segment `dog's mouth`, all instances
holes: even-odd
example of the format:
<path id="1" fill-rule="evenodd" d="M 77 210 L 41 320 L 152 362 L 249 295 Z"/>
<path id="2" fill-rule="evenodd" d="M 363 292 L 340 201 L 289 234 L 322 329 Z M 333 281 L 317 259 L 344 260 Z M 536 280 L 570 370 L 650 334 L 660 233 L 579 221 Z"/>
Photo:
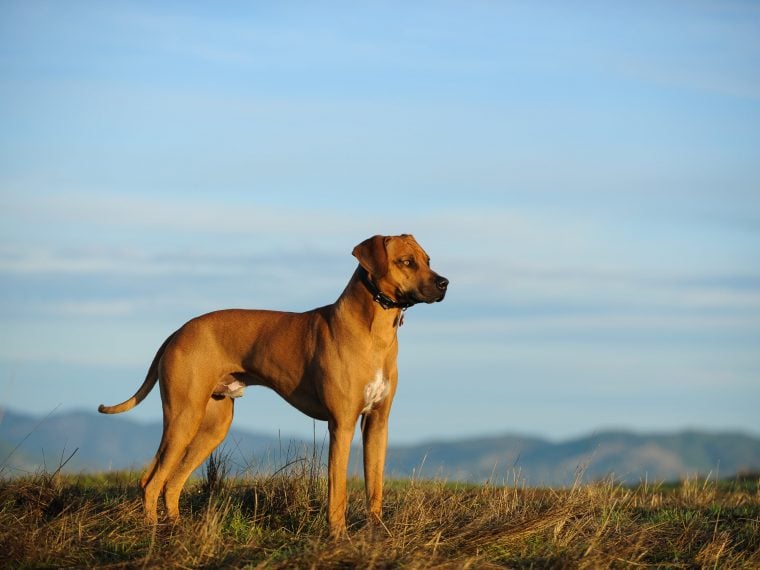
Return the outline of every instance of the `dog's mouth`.
<path id="1" fill-rule="evenodd" d="M 443 301 L 447 292 L 444 291 L 439 294 L 428 300 L 424 301 L 429 304 L 436 303 Z"/>
<path id="2" fill-rule="evenodd" d="M 421 302 L 417 295 L 412 292 L 407 292 L 397 289 L 395 293 L 396 298 L 398 303 L 403 304 L 408 306 L 412 306 Z"/>
<path id="3" fill-rule="evenodd" d="M 413 305 L 421 303 L 431 304 L 443 301 L 447 291 L 445 290 L 439 290 L 429 293 L 407 292 L 397 290 L 396 294 L 398 301 L 409 305 Z"/>

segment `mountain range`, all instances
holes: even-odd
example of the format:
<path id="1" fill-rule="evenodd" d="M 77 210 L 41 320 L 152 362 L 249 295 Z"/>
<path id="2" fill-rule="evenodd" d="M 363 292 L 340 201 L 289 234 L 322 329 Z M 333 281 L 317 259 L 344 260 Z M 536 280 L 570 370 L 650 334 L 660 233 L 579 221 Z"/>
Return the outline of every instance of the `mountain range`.
<path id="1" fill-rule="evenodd" d="M 525 435 L 506 435 L 447 441 L 433 441 L 410 445 L 390 445 L 385 473 L 392 478 L 436 478 L 452 481 L 514 483 L 532 486 L 562 486 L 572 484 L 577 477 L 584 481 L 600 479 L 612 475 L 620 482 L 629 483 L 678 480 L 688 476 L 728 477 L 739 473 L 760 471 L 760 438 L 740 432 L 710 432 L 692 430 L 675 432 L 643 434 L 624 431 L 600 431 L 586 436 L 558 442 Z M 86 472 L 142 468 L 153 457 L 161 435 L 161 422 L 142 424 L 126 418 L 87 412 L 65 412 L 39 417 L 0 408 L 0 476 L 11 476 L 43 470 L 53 471 L 63 464 L 63 472 Z M 228 459 L 232 472 L 270 472 L 302 458 L 318 457 L 326 464 L 327 441 L 308 441 L 232 428 L 220 450 Z M 357 445 L 352 452 L 350 474 L 361 475 L 361 449 Z"/>

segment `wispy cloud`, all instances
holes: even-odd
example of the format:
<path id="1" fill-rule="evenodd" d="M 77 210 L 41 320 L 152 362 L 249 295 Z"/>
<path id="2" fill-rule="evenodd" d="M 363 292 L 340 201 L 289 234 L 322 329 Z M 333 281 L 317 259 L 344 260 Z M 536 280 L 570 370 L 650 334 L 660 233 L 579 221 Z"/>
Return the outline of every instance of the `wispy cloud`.
<path id="1" fill-rule="evenodd" d="M 261 205 L 254 202 L 237 203 L 212 199 L 175 198 L 170 196 L 154 197 L 125 194 L 85 193 L 50 193 L 39 195 L 32 203 L 21 196 L 8 197 L 6 215 L 23 217 L 27 220 L 40 219 L 57 225 L 72 224 L 86 224 L 94 229 L 122 227 L 147 230 L 163 233 L 181 232 L 186 233 L 226 235 L 243 234 L 254 235 L 293 235 L 303 240 L 304 235 L 319 227 L 324 236 L 349 233 L 360 228 L 360 224 L 349 217 L 322 211 L 317 220 L 312 210 L 295 206 L 286 209 Z"/>
<path id="2" fill-rule="evenodd" d="M 127 300 L 121 300 L 115 299 L 113 300 L 99 301 L 95 300 L 77 301 L 66 301 L 62 303 L 51 306 L 47 312 L 49 315 L 58 316 L 65 318 L 80 318 L 93 316 L 100 317 L 120 317 L 132 314 L 135 310 L 135 301 L 131 299 Z"/>

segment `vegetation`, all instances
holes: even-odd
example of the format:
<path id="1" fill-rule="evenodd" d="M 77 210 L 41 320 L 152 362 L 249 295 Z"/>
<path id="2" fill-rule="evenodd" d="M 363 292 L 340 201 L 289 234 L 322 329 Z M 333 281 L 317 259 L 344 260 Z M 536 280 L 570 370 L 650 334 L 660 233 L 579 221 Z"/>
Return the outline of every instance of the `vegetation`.
<path id="1" fill-rule="evenodd" d="M 579 567 L 760 568 L 760 479 L 755 476 L 730 481 L 688 480 L 674 486 L 642 484 L 631 489 L 609 481 L 560 490 L 524 488 L 518 484 L 473 486 L 434 481 L 390 481 L 386 493 L 384 526 L 366 525 L 361 481 L 352 480 L 348 518 L 351 537 L 338 543 L 328 540 L 325 514 L 326 484 L 323 471 L 312 458 L 292 462 L 273 475 L 230 476 L 226 457 L 216 455 L 206 468 L 206 476 L 189 484 L 180 504 L 185 518 L 177 524 L 146 525 L 142 519 L 137 473 L 123 472 L 76 476 L 46 473 L 0 480 L 0 567 L 292 568 L 574 568 Z"/>

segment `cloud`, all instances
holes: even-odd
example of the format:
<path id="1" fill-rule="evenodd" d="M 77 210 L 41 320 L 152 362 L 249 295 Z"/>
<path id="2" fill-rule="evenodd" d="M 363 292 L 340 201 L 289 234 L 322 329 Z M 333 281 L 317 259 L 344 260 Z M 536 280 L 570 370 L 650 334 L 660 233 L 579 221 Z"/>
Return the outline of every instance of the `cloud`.
<path id="1" fill-rule="evenodd" d="M 719 61 L 706 66 L 704 61 L 697 61 L 693 56 L 664 63 L 661 58 L 631 58 L 620 63 L 615 63 L 614 66 L 621 75 L 646 83 L 662 87 L 730 97 L 739 99 L 760 100 L 760 83 L 752 73 L 746 73 L 735 68 L 735 64 L 728 65 L 731 60 L 730 56 L 723 54 L 727 59 L 724 65 Z"/>
<path id="2" fill-rule="evenodd" d="M 20 197 L 7 199 L 8 207 L 12 209 L 14 214 L 29 219 L 42 219 L 57 225 L 88 224 L 94 229 L 124 227 L 143 230 L 205 234 L 233 235 L 237 234 L 260 235 L 282 234 L 302 237 L 318 228 L 327 236 L 349 232 L 360 227 L 352 218 L 321 212 L 317 220 L 312 209 L 295 207 L 281 208 L 267 206 L 247 201 L 241 203 L 211 199 L 200 200 L 186 197 L 152 197 L 124 194 L 86 193 L 49 193 L 38 196 L 33 202 Z"/>
<path id="3" fill-rule="evenodd" d="M 53 305 L 46 312 L 51 315 L 57 315 L 65 318 L 97 317 L 121 317 L 131 314 L 135 311 L 136 305 L 135 301 L 131 299 L 127 300 L 121 300 L 115 299 L 102 301 L 97 300 L 75 301 L 66 301 L 62 303 Z"/>
<path id="4" fill-rule="evenodd" d="M 522 259 L 531 263 L 555 257 L 558 252 L 569 251 L 588 257 L 599 240 L 594 234 L 595 228 L 577 217 L 552 215 L 528 209 L 439 206 L 414 210 L 401 206 L 393 216 L 381 215 L 366 207 L 322 207 L 317 199 L 301 205 L 283 206 L 266 205 L 254 199 L 207 198 L 91 193 L 41 193 L 31 200 L 19 192 L 4 198 L 4 216 L 11 238 L 0 252 L 4 267 L 25 270 L 65 267 L 80 271 L 99 268 L 118 270 L 118 265 L 144 264 L 146 255 L 180 251 L 191 246 L 199 257 L 211 254 L 215 257 L 238 253 L 242 250 L 255 255 L 274 255 L 281 252 L 321 251 L 344 255 L 358 242 L 374 234 L 414 233 L 434 258 L 490 258 L 497 264 L 504 259 Z M 67 257 L 67 248 L 77 252 L 76 256 Z M 27 232 L 37 239 L 25 240 Z M 58 250 L 60 259 L 50 253 Z"/>
<path id="5" fill-rule="evenodd" d="M 671 259 L 656 235 L 645 237 L 653 242 L 654 262 L 639 251 L 642 241 L 626 244 L 606 233 L 610 224 L 578 215 L 511 208 L 430 209 L 426 212 L 402 212 L 381 227 L 368 211 L 342 212 L 313 206 L 275 207 L 246 202 L 81 193 L 67 196 L 43 195 L 32 204 L 17 200 L 6 217 L 20 227 L 31 227 L 32 220 L 43 220 L 57 238 L 34 241 L 13 240 L 0 248 L 0 276 L 5 275 L 3 314 L 54 319 L 94 319 L 163 318 L 168 322 L 207 310 L 232 306 L 265 307 L 302 310 L 332 301 L 340 293 L 356 263 L 349 253 L 354 244 L 375 232 L 413 231 L 432 256 L 434 267 L 452 281 L 448 302 L 432 311 L 420 310 L 421 330 L 435 326 L 471 338 L 554 340 L 653 339 L 740 335 L 755 339 L 760 333 L 760 274 L 730 265 L 682 265 L 677 247 Z"/>
<path id="6" fill-rule="evenodd" d="M 47 275 L 51 277 L 58 275 L 144 276 L 178 275 L 189 276 L 218 275 L 227 277 L 249 272 L 256 262 L 263 259 L 252 256 L 242 258 L 221 252 L 211 255 L 182 248 L 178 250 L 164 249 L 150 251 L 137 249 L 125 249 L 121 247 L 74 247 L 36 246 L 30 247 L 15 246 L 0 248 L 0 272 L 22 275 Z"/>

